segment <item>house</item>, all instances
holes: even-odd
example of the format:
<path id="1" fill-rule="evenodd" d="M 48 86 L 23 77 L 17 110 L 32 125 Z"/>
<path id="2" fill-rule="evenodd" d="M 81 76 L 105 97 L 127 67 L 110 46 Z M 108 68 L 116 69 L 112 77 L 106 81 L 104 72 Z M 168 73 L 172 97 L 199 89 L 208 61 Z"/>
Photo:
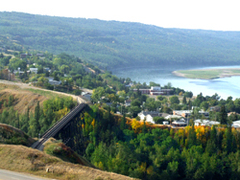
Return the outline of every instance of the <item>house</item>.
<path id="1" fill-rule="evenodd" d="M 49 79 L 49 84 L 56 86 L 54 85 L 59 85 L 63 82 L 59 81 L 54 80 L 54 78 L 52 77 L 47 77 L 48 81 Z"/>
<path id="2" fill-rule="evenodd" d="M 156 86 L 152 86 L 151 89 L 133 89 L 134 92 L 138 92 L 139 91 L 143 94 L 158 95 L 168 95 L 172 92 L 170 91 L 174 91 L 171 89 L 161 89 L 161 87 Z"/>
<path id="3" fill-rule="evenodd" d="M 173 126 L 171 127 L 183 127 L 187 126 L 187 124 L 184 119 L 179 119 L 181 120 L 177 120 L 173 121 L 171 125 Z"/>
<path id="4" fill-rule="evenodd" d="M 234 115 L 240 115 L 238 113 L 234 112 L 230 112 L 226 114 L 229 116 Z"/>
<path id="5" fill-rule="evenodd" d="M 91 98 L 92 94 L 88 92 L 83 92 L 82 91 L 81 96 L 85 98 L 89 101 L 91 101 Z"/>
<path id="6" fill-rule="evenodd" d="M 130 106 L 132 101 L 133 100 L 128 99 L 126 100 L 125 101 L 125 106 Z"/>
<path id="7" fill-rule="evenodd" d="M 22 75 L 20 74 L 24 74 L 24 71 L 21 71 L 19 66 L 18 70 L 14 70 L 13 72 L 16 76 L 16 74 Z"/>
<path id="8" fill-rule="evenodd" d="M 221 123 L 217 121 L 212 121 L 204 119 L 202 120 L 203 119 L 198 119 L 194 121 L 194 125 L 197 126 L 208 126 L 217 125 Z"/>
<path id="9" fill-rule="evenodd" d="M 181 116 L 185 118 L 186 118 L 190 117 L 193 111 L 194 110 L 173 110 L 173 115 L 176 115 Z M 209 116 L 209 112 L 208 112 L 201 110 L 197 112 L 201 115 L 205 115 L 203 116 L 208 117 Z"/>
<path id="10" fill-rule="evenodd" d="M 240 120 L 236 120 L 238 121 L 233 121 L 232 126 L 232 127 L 236 128 L 240 128 Z"/>
<path id="11" fill-rule="evenodd" d="M 133 83 L 128 83 L 130 84 L 125 85 L 125 87 L 129 87 L 129 88 L 133 86 Z"/>
<path id="12" fill-rule="evenodd" d="M 164 118 L 168 120 L 173 119 L 181 119 L 182 117 L 183 116 L 175 115 L 169 115 Z"/>
<path id="13" fill-rule="evenodd" d="M 143 111 L 139 113 L 138 114 L 138 115 L 142 121 L 145 119 L 147 120 L 145 121 L 155 124 L 154 120 L 153 119 L 153 118 L 158 116 L 161 117 L 161 113 L 160 113 L 157 111 Z"/>
<path id="14" fill-rule="evenodd" d="M 222 107 L 217 106 L 213 106 L 209 108 L 211 112 L 212 111 L 219 112 L 221 108 Z"/>
<path id="15" fill-rule="evenodd" d="M 163 121 L 163 125 L 169 125 L 169 121 Z"/>
<path id="16" fill-rule="evenodd" d="M 30 68 L 31 73 L 33 73 L 37 74 L 38 72 L 38 68 Z"/>
<path id="17" fill-rule="evenodd" d="M 185 118 L 187 118 L 191 115 L 192 111 L 193 110 L 173 110 L 173 115 L 176 115 L 181 116 Z"/>
<path id="18" fill-rule="evenodd" d="M 45 67 L 44 70 L 46 72 L 51 72 L 51 69 L 47 67 Z"/>
<path id="19" fill-rule="evenodd" d="M 20 74 L 24 74 L 24 71 L 16 70 L 15 70 L 12 72 L 16 75 L 17 74 L 22 75 Z"/>

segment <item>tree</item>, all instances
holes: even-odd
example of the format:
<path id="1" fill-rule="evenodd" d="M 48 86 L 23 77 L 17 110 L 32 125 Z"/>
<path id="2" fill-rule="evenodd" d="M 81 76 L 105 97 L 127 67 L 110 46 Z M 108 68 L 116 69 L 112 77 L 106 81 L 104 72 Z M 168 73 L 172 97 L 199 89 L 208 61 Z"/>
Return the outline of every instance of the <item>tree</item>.
<path id="1" fill-rule="evenodd" d="M 158 98 L 157 99 L 160 101 L 164 100 L 165 99 L 166 99 L 164 96 L 160 95 L 156 97 Z"/>
<path id="2" fill-rule="evenodd" d="M 219 120 L 221 124 L 227 124 L 227 113 L 225 109 L 225 107 L 226 106 L 222 105 L 219 113 Z"/>
<path id="3" fill-rule="evenodd" d="M 162 124 L 165 119 L 166 118 L 162 117 L 157 116 L 153 118 L 153 121 L 157 124 Z"/>
<path id="4" fill-rule="evenodd" d="M 184 95 L 182 102 L 183 104 L 187 104 L 186 96 Z"/>
<path id="5" fill-rule="evenodd" d="M 209 105 L 207 101 L 203 101 L 200 105 L 200 109 L 201 108 L 205 111 L 208 109 Z"/>
<path id="6" fill-rule="evenodd" d="M 101 98 L 106 94 L 104 88 L 103 87 L 99 87 L 95 89 L 94 88 L 93 93 L 91 97 L 95 103 L 96 102 L 101 101 Z"/>
<path id="7" fill-rule="evenodd" d="M 40 126 L 39 122 L 40 116 L 40 107 L 39 102 L 38 100 L 37 106 L 35 108 L 35 113 L 33 118 L 32 116 L 29 122 L 29 132 L 32 137 L 38 137 L 38 135 L 40 131 Z"/>
<path id="8" fill-rule="evenodd" d="M 180 102 L 177 96 L 175 95 L 171 97 L 170 98 L 170 103 L 173 104 L 179 104 Z"/>

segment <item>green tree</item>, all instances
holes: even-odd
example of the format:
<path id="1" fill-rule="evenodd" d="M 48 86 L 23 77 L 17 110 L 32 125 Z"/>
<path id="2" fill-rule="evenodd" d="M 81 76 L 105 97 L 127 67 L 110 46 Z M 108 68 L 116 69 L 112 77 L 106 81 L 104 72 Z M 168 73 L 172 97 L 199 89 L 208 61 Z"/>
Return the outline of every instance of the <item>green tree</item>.
<path id="1" fill-rule="evenodd" d="M 170 96 L 170 100 L 169 98 L 171 104 L 179 104 L 180 102 L 177 96 L 175 95 L 171 97 Z"/>
<path id="2" fill-rule="evenodd" d="M 221 124 L 227 124 L 227 113 L 225 109 L 225 107 L 226 106 L 222 105 L 219 113 L 219 120 Z"/>
<path id="3" fill-rule="evenodd" d="M 184 95 L 182 102 L 183 104 L 187 104 L 186 96 Z"/>

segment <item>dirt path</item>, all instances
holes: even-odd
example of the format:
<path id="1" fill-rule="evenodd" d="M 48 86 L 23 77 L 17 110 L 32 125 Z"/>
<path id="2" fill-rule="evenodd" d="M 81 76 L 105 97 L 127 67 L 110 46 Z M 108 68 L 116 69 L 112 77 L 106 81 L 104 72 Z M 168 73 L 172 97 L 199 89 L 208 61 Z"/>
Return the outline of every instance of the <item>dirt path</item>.
<path id="1" fill-rule="evenodd" d="M 4 80 L 0 80 L 0 83 L 5 84 L 18 86 L 22 89 L 35 89 L 39 90 L 46 91 L 62 95 L 74 97 L 72 98 L 74 99 L 79 103 L 87 103 L 86 100 L 85 100 L 78 96 L 74 95 L 61 92 L 54 91 L 40 88 L 34 86 L 30 84 L 23 83 L 10 81 Z"/>

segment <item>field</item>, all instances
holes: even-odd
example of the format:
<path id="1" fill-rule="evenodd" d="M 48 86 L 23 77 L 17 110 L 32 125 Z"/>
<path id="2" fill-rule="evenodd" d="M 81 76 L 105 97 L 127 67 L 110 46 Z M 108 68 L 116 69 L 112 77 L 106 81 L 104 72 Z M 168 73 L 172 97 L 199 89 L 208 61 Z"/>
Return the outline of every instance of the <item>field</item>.
<path id="1" fill-rule="evenodd" d="M 230 68 L 226 69 L 202 69 L 184 70 L 175 71 L 172 73 L 178 76 L 184 77 L 192 79 L 213 79 L 227 77 L 236 76 L 240 76 L 240 68 Z"/>

